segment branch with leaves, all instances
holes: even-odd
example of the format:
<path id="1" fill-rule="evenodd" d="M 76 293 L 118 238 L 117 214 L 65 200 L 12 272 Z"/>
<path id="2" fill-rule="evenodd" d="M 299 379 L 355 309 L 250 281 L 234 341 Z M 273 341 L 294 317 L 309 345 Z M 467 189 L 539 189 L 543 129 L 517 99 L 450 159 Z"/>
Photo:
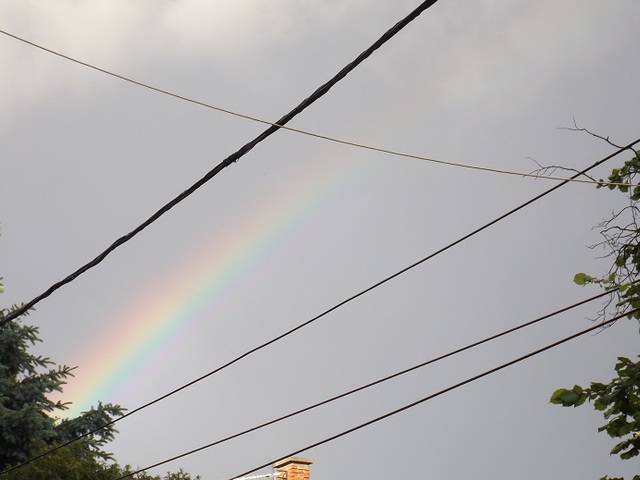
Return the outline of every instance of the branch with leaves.
<path id="1" fill-rule="evenodd" d="M 628 318 L 640 319 L 640 312 L 636 310 L 640 305 L 640 217 L 640 185 L 636 184 L 640 170 L 640 153 L 636 150 L 630 149 L 632 157 L 619 168 L 613 169 L 607 180 L 599 179 L 597 188 L 606 187 L 610 190 L 617 190 L 626 195 L 628 204 L 598 225 L 603 240 L 590 248 L 602 247 L 607 251 L 603 258 L 612 258 L 612 265 L 604 276 L 594 276 L 583 273 L 576 274 L 573 281 L 579 285 L 596 285 L 608 291 L 616 290 L 616 296 L 611 298 L 599 312 L 598 317 L 604 319 L 612 308 L 615 316 L 627 314 Z M 588 389 L 577 385 L 570 389 L 560 388 L 553 393 L 550 399 L 551 403 L 568 407 L 578 407 L 588 401 L 593 403 L 594 408 L 602 413 L 606 423 L 598 428 L 598 432 L 604 432 L 618 441 L 611 451 L 611 455 L 617 455 L 623 460 L 628 460 L 640 455 L 640 362 L 634 362 L 624 357 L 619 357 L 615 369 L 618 375 L 608 383 L 592 382 Z M 586 133 L 619 148 L 609 137 L 603 137 L 577 125 L 574 118 L 574 127 L 564 129 Z M 625 480 L 606 476 L 599 480 Z M 634 475 L 633 480 L 640 480 L 640 475 Z"/>
<path id="2" fill-rule="evenodd" d="M 606 432 L 610 437 L 621 440 L 611 449 L 611 455 L 619 455 L 621 459 L 628 460 L 640 455 L 640 362 L 634 362 L 624 357 L 619 357 L 615 369 L 618 375 L 607 384 L 594 382 L 587 389 L 577 385 L 570 389 L 562 388 L 555 391 L 549 402 L 567 407 L 578 407 L 587 401 L 592 402 L 595 409 L 602 412 L 606 423 L 598 428 L 598 432 Z M 605 476 L 600 480 L 625 480 L 620 478 L 616 479 Z M 635 475 L 632 480 L 640 480 L 640 475 Z"/>

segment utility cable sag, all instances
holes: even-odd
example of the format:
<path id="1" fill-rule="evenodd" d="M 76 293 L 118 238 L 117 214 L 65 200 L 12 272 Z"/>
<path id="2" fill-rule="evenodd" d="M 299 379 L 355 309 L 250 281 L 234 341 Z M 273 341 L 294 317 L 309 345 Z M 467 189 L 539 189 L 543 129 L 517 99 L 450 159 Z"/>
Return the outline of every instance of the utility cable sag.
<path id="1" fill-rule="evenodd" d="M 545 175 L 529 172 L 528 173 L 450 161 L 413 154 L 406 153 L 391 149 L 378 147 L 325 135 L 268 121 L 260 118 L 221 107 L 157 87 L 74 58 L 11 33 L 0 29 L 0 33 L 31 46 L 64 59 L 146 89 L 203 107 L 248 120 L 323 140 L 335 143 L 399 157 L 425 161 L 438 164 L 475 170 L 530 178 L 558 181 L 563 181 L 568 178 L 549 175 Z M 625 183 L 619 183 L 580 179 L 571 179 L 571 182 L 578 183 L 593 184 L 603 186 L 626 186 L 633 187 L 637 185 Z"/>
<path id="2" fill-rule="evenodd" d="M 273 124 L 262 133 L 230 155 L 190 187 L 161 208 L 148 219 L 129 233 L 118 239 L 95 258 L 52 286 L 47 290 L 8 315 L 0 323 L 0 327 L 18 317 L 63 286 L 73 281 L 82 274 L 101 263 L 110 253 L 131 239 L 193 193 L 227 167 L 236 162 L 250 151 L 257 145 L 277 131 L 304 110 L 324 95 L 336 84 L 399 32 L 424 11 L 435 4 L 437 0 L 427 0 L 422 3 L 385 33 L 368 48 L 331 78 L 328 82 L 322 85 L 296 107 Z"/>
<path id="3" fill-rule="evenodd" d="M 281 334 L 251 349 L 230 361 L 182 386 L 175 389 L 161 396 L 86 434 L 84 436 L 90 435 L 96 431 L 119 421 L 169 397 L 219 372 L 253 354 L 311 324 L 348 303 L 367 293 L 438 255 L 495 224 L 559 188 L 569 182 L 564 182 L 544 192 L 495 219 L 431 254 L 357 293 L 312 318 Z M 577 176 L 581 175 L 600 165 L 636 144 L 640 142 L 640 138 L 628 145 L 619 149 L 583 170 L 574 174 Z M 83 437 L 78 437 L 60 446 L 42 454 L 44 456 Z M 0 326 L 7 322 L 0 321 Z M 40 457 L 34 457 L 31 461 Z"/>
<path id="4" fill-rule="evenodd" d="M 317 403 L 261 424 L 216 441 L 200 448 L 204 449 L 212 447 L 274 424 L 356 393 L 440 361 L 530 326 L 585 304 L 616 292 L 619 288 L 614 288 L 543 316 L 485 338 L 408 368 Z M 160 397 L 92 430 L 59 445 L 5 471 L 0 473 L 0 477 L 4 474 L 23 467 L 30 463 L 59 450 L 106 427 L 110 426 L 162 400 L 204 379 L 220 369 L 216 369 L 208 374 L 188 383 L 164 396 Z"/>
<path id="5" fill-rule="evenodd" d="M 268 467 L 272 464 L 316 447 L 330 442 L 373 424 L 410 409 L 437 397 L 518 363 L 593 331 L 599 329 L 635 312 L 640 311 L 638 308 L 593 326 L 529 353 L 460 382 L 399 408 L 356 426 L 287 454 L 271 462 L 255 467 L 229 479 L 230 480 L 250 474 L 260 469 Z M 116 480 L 123 480 L 139 473 L 196 453 L 208 447 L 204 446 L 189 451 L 138 470 L 117 478 Z"/>

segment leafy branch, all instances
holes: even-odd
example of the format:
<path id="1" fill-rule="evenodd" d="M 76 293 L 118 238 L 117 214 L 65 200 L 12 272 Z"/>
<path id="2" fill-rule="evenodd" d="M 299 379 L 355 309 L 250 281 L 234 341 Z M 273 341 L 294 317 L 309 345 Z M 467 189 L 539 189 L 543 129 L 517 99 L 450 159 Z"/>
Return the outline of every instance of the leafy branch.
<path id="1" fill-rule="evenodd" d="M 612 438 L 621 440 L 612 449 L 610 454 L 620 456 L 624 461 L 640 455 L 640 362 L 634 362 L 624 357 L 619 357 L 615 369 L 618 376 L 607 384 L 592 382 L 590 387 L 586 388 L 576 385 L 572 389 L 561 388 L 555 391 L 550 398 L 551 403 L 561 405 L 565 407 L 578 407 L 587 401 L 592 402 L 595 409 L 602 412 L 606 423 L 598 428 L 599 432 L 605 432 Z M 605 477 L 600 480 L 624 480 Z M 632 480 L 640 480 L 640 475 L 635 475 Z"/>

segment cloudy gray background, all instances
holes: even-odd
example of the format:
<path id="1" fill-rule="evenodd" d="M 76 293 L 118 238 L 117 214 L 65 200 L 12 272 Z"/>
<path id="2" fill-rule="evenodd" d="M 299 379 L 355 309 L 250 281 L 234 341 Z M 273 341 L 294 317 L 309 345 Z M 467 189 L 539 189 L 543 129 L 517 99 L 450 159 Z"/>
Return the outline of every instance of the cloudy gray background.
<path id="1" fill-rule="evenodd" d="M 180 287 L 184 268 L 210 261 L 199 252 L 225 252 L 258 222 L 273 222 L 278 231 L 231 283 L 223 307 L 217 294 L 193 322 L 201 327 L 189 340 L 158 350 L 130 367 L 142 373 L 105 400 L 133 408 L 191 380 L 447 244 L 551 186 L 553 182 L 462 169 L 374 153 L 287 132 L 278 132 L 93 270 L 41 303 L 28 320 L 40 327 L 44 342 L 38 349 L 60 363 L 79 366 L 67 392 L 93 379 L 92 356 L 104 348 L 118 356 L 116 339 L 128 335 L 136 319 L 126 316 L 142 301 Z M 622 144 L 638 138 L 638 1 L 469 1 L 441 0 L 290 125 L 320 134 L 446 160 L 526 172 L 539 163 L 584 168 L 613 150 L 590 136 L 556 129 L 574 121 Z M 600 239 L 592 227 L 625 202 L 622 195 L 575 183 L 245 361 L 119 424 L 120 433 L 111 448 L 119 461 L 143 467 L 404 368 L 597 293 L 571 284 L 575 272 L 602 273 L 608 265 L 587 247 Z M 96 255 L 260 131 L 265 126 L 150 92 L 1 36 L 0 41 L 0 222 L 0 258 L 6 291 L 2 304 L 29 300 Z M 357 55 L 419 3 L 411 1 L 156 1 L 36 2 L 4 0 L 0 2 L 1 28 L 82 60 L 180 94 L 268 120 L 276 120 Z M 395 478 L 593 478 L 637 472 L 637 460 L 625 463 L 607 455 L 613 441 L 595 431 L 603 420 L 588 408 L 565 410 L 547 403 L 554 388 L 610 378 L 617 355 L 636 356 L 639 325 L 623 320 L 601 334 L 584 337 L 363 430 L 302 454 L 313 459 L 312 479 Z M 598 306 L 592 305 L 272 428 L 164 466 L 153 473 L 183 468 L 208 480 L 228 478 L 424 396 L 587 327 Z M 595 176 L 603 176 L 624 157 L 603 166 Z"/>

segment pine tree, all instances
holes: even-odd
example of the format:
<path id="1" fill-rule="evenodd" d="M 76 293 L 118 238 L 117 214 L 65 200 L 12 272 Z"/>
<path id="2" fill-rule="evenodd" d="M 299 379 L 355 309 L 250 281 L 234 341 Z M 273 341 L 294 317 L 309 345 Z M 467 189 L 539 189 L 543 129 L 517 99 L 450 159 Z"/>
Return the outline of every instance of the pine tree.
<path id="1" fill-rule="evenodd" d="M 26 460 L 32 456 L 35 450 L 64 442 L 93 430 L 121 415 L 123 410 L 119 405 L 101 404 L 75 418 L 59 422 L 54 415 L 64 410 L 69 406 L 61 401 L 52 401 L 48 396 L 55 392 L 60 392 L 74 369 L 66 365 L 60 366 L 48 358 L 30 353 L 29 349 L 40 341 L 37 327 L 24 325 L 19 320 L 7 323 L 0 328 L 0 469 Z M 109 454 L 102 450 L 103 445 L 112 439 L 116 431 L 111 425 L 87 436 L 80 444 L 92 455 L 102 459 L 109 459 Z M 0 309 L 0 319 L 18 307 L 14 305 L 9 309 Z"/>
<path id="2" fill-rule="evenodd" d="M 117 432 L 111 422 L 123 413 L 124 409 L 118 405 L 100 403 L 75 418 L 60 420 L 55 415 L 68 408 L 68 403 L 50 400 L 49 395 L 55 392 L 62 392 L 67 380 L 72 374 L 73 368 L 65 365 L 58 365 L 47 357 L 33 355 L 28 350 L 40 341 L 38 327 L 23 324 L 20 318 L 0 327 L 0 472 L 53 449 L 78 437 L 82 438 L 3 475 L 1 480 L 114 480 L 136 469 L 129 466 L 124 467 L 106 460 L 112 460 L 111 455 L 103 450 L 104 445 L 112 440 Z M 191 476 L 181 470 L 175 473 L 168 473 L 163 477 L 149 475 L 143 472 L 134 476 L 136 480 L 191 480 Z M 19 307 L 15 305 L 8 309 L 0 309 L 0 321 Z M 4 290 L 0 283 L 0 294 Z"/>

